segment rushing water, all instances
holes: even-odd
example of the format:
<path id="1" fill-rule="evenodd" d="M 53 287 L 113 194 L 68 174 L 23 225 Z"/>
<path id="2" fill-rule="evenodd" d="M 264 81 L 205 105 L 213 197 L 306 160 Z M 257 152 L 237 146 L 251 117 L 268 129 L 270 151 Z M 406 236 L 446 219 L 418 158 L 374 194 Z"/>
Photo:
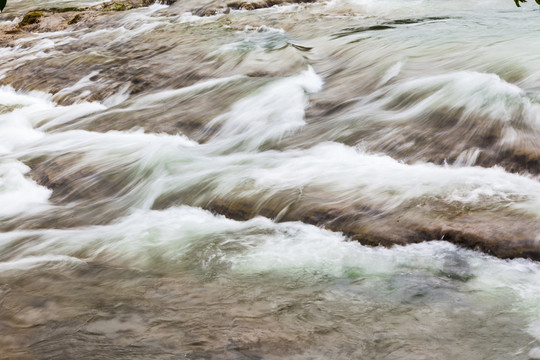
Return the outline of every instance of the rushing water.
<path id="1" fill-rule="evenodd" d="M 533 1 L 517 9 L 511 0 L 476 1 L 416 0 L 341 0 L 223 13 L 223 2 L 179 0 L 174 4 L 89 16 L 74 26 L 7 39 L 0 49 L 0 295 L 0 359 L 540 359 L 540 263 L 525 257 L 540 258 L 540 111 L 540 13 Z M 36 7 L 90 5 L 97 2 L 12 1 L 0 19 L 1 26 L 15 24 L 26 11 Z"/>

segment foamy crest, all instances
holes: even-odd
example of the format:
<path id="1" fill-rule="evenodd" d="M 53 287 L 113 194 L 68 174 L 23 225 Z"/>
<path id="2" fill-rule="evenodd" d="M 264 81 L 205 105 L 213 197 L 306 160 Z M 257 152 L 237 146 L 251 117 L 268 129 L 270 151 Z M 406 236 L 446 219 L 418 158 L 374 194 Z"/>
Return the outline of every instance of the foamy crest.
<path id="1" fill-rule="evenodd" d="M 209 126 L 223 124 L 212 142 L 229 147 L 234 147 L 235 151 L 244 150 L 255 150 L 267 142 L 280 140 L 286 134 L 297 129 L 305 124 L 304 118 L 305 108 L 308 103 L 307 94 L 322 90 L 323 81 L 310 66 L 309 69 L 296 76 L 277 81 L 264 88 L 254 95 L 245 98 L 234 104 L 230 112 L 213 120 Z"/>
<path id="2" fill-rule="evenodd" d="M 14 216 L 21 213 L 29 214 L 45 210 L 49 208 L 48 199 L 52 191 L 44 187 L 38 185 L 33 181 L 23 175 L 29 171 L 28 167 L 19 162 L 13 161 L 0 161 L 0 205 L 0 217 Z"/>

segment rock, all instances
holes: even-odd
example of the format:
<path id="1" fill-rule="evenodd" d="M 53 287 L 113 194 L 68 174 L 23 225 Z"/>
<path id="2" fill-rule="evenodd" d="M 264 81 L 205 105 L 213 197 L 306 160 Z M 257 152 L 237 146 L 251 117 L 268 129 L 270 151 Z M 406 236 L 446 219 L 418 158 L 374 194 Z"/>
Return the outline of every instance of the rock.
<path id="1" fill-rule="evenodd" d="M 81 166 L 79 163 L 81 156 L 77 154 L 64 154 L 51 159 L 43 158 L 32 159 L 28 163 L 32 169 L 29 175 L 39 184 L 53 190 L 51 200 L 55 202 L 68 202 L 89 199 L 95 200 L 117 195 L 124 189 L 129 181 L 126 177 L 120 174 L 121 169 L 117 174 L 113 172 L 109 173 L 101 172 L 96 168 L 88 166 Z"/>
<path id="2" fill-rule="evenodd" d="M 72 19 L 68 21 L 68 25 L 71 25 L 76 23 L 80 21 L 81 19 L 81 14 L 76 14 Z"/>
<path id="3" fill-rule="evenodd" d="M 316 0 L 242 0 L 238 1 L 231 1 L 227 2 L 227 6 L 232 9 L 238 9 L 251 10 L 271 7 L 277 5 L 289 4 L 296 3 L 310 3 L 318 1 Z"/>
<path id="4" fill-rule="evenodd" d="M 29 25 L 39 23 L 41 17 L 43 17 L 43 12 L 37 11 L 31 11 L 25 15 L 21 21 L 18 25 L 19 27 L 23 27 Z"/>

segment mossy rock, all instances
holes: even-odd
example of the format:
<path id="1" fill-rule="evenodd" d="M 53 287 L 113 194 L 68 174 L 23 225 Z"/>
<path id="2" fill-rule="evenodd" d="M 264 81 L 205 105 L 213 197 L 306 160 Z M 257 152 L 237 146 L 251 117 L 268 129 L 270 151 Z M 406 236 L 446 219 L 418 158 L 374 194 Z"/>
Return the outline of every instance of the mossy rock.
<path id="1" fill-rule="evenodd" d="M 128 9 L 129 8 L 125 5 L 127 4 L 113 2 L 102 9 L 104 11 L 124 11 Z"/>
<path id="2" fill-rule="evenodd" d="M 86 11 L 90 8 L 86 7 L 52 7 L 50 8 L 39 9 L 35 11 L 42 11 L 56 13 L 76 12 Z"/>
<path id="3" fill-rule="evenodd" d="M 81 15 L 79 14 L 77 14 L 69 21 L 68 22 L 69 25 L 75 24 L 80 21 L 81 17 Z"/>
<path id="4" fill-rule="evenodd" d="M 23 27 L 29 25 L 39 23 L 39 19 L 45 15 L 41 12 L 37 11 L 31 11 L 26 14 L 23 19 L 19 24 L 19 27 Z"/>

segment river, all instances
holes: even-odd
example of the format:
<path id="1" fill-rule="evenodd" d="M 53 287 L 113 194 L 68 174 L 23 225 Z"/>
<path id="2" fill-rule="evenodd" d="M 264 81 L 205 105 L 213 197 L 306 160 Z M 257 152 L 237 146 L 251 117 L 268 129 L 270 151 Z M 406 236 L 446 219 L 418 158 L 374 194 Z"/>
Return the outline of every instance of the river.
<path id="1" fill-rule="evenodd" d="M 540 10 L 533 0 L 517 8 L 512 0 L 331 0 L 257 8 L 261 1 L 234 2 L 181 0 L 123 11 L 96 11 L 96 1 L 9 1 L 0 19 L 0 214 L 0 359 L 540 359 L 540 41 Z M 22 28 L 17 25 L 28 10 L 90 6 L 85 11 L 45 12 L 39 23 Z"/>

